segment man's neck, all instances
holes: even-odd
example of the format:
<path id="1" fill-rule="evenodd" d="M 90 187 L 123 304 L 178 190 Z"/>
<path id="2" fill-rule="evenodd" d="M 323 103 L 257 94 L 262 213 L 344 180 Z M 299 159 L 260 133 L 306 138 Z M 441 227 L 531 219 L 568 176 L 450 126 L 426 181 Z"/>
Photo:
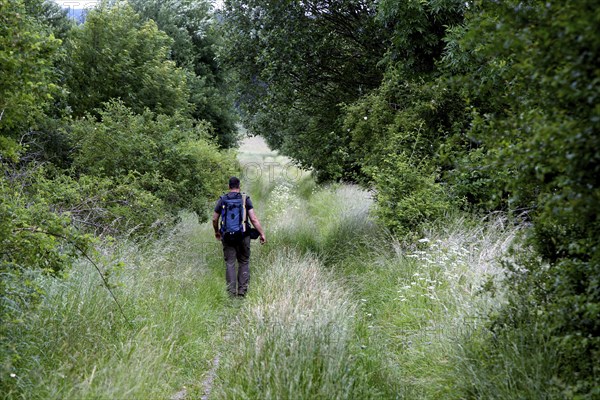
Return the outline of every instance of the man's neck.
<path id="1" fill-rule="evenodd" d="M 240 191 L 240 189 L 238 188 L 233 188 L 235 189 L 230 189 L 230 192 L 237 193 L 241 192 Z"/>

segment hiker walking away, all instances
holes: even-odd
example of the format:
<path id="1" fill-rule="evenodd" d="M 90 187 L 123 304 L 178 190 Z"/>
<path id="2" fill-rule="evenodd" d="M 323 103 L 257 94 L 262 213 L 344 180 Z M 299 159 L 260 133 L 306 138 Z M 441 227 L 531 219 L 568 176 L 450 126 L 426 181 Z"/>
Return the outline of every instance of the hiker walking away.
<path id="1" fill-rule="evenodd" d="M 229 182 L 229 192 L 221 196 L 215 205 L 213 217 L 213 225 L 216 239 L 222 241 L 226 270 L 227 290 L 231 296 L 245 296 L 248 289 L 250 274 L 249 268 L 251 235 L 259 235 L 261 244 L 266 243 L 266 237 L 263 229 L 255 213 L 250 197 L 240 191 L 240 180 L 236 177 L 230 177 Z M 238 269 L 236 278 L 236 259 L 238 264 Z M 248 218 L 251 223 L 254 228 L 249 227 Z"/>

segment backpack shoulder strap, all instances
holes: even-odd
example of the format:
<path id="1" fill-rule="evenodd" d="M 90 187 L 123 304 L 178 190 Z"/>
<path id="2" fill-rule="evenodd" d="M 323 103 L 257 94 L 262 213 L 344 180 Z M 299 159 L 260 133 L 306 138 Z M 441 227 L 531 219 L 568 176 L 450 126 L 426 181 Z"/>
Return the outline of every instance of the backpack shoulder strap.
<path id="1" fill-rule="evenodd" d="M 247 195 L 246 193 L 242 193 L 242 210 L 243 208 L 242 215 L 242 231 L 245 232 L 246 228 L 246 217 L 247 219 L 246 212 L 246 201 Z"/>

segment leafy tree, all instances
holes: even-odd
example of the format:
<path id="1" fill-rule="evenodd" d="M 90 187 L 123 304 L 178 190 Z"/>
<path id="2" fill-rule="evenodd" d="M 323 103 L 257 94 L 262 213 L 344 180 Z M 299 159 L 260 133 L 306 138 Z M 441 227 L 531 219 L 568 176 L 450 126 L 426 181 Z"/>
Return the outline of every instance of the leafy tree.
<path id="1" fill-rule="evenodd" d="M 67 45 L 68 57 L 66 77 L 66 84 L 70 92 L 69 103 L 75 117 L 82 117 L 85 113 L 100 107 L 106 101 L 119 98 L 136 112 L 141 113 L 146 107 L 157 112 L 171 115 L 179 111 L 184 112 L 189 110 L 189 92 L 186 82 L 186 72 L 176 67 L 173 61 L 168 60 L 169 52 L 173 41 L 151 21 L 143 22 L 128 3 L 119 1 L 112 5 L 105 1 L 96 8 L 90 11 L 84 24 L 74 29 Z"/>
<path id="2" fill-rule="evenodd" d="M 352 102 L 379 84 L 382 72 L 377 65 L 384 53 L 386 37 L 377 24 L 374 3 L 363 1 L 346 1 L 272 2 L 259 0 L 245 1 L 225 1 L 224 26 L 225 47 L 220 56 L 236 69 L 235 80 L 238 84 L 239 100 L 244 124 L 251 133 L 263 135 L 272 147 L 281 150 L 306 167 L 313 169 L 321 179 L 353 178 L 357 159 L 348 150 L 349 136 L 341 128 L 341 104 Z"/>
<path id="3" fill-rule="evenodd" d="M 382 0 L 378 5 L 378 14 L 384 28 L 392 31 L 390 42 L 386 55 L 386 60 L 393 64 L 395 68 L 401 67 L 405 74 L 416 76 L 437 70 L 436 64 L 442 55 L 445 48 L 444 38 L 448 29 L 459 24 L 463 21 L 464 8 L 470 3 L 459 0 L 436 0 L 412 1 Z"/>
<path id="4" fill-rule="evenodd" d="M 67 15 L 68 11 L 52 0 L 24 0 L 27 13 L 41 23 L 49 27 L 58 39 L 65 40 L 72 26 L 72 22 Z"/>
<path id="5" fill-rule="evenodd" d="M 225 81 L 227 72 L 217 61 L 215 50 L 219 40 L 214 28 L 214 20 L 212 16 L 211 5 L 208 1 L 190 0 L 178 1 L 172 0 L 167 1 L 151 0 L 129 0 L 132 6 L 144 20 L 151 20 L 155 21 L 159 29 L 168 34 L 173 40 L 170 56 L 177 66 L 188 71 L 187 78 L 190 94 L 190 102 L 193 106 L 192 115 L 195 119 L 207 121 L 212 124 L 215 137 L 221 147 L 228 148 L 236 145 L 238 138 L 234 115 L 233 104 L 228 95 L 228 88 Z"/>
<path id="6" fill-rule="evenodd" d="M 522 1 L 484 2 L 473 4 L 467 23 L 458 38 L 451 38 L 447 60 L 451 69 L 457 76 L 450 79 L 459 84 L 466 102 L 474 106 L 470 134 L 480 139 L 491 152 L 482 161 L 494 169 L 511 171 L 511 180 L 497 181 L 510 196 L 514 204 L 527 208 L 533 225 L 529 242 L 537 249 L 535 258 L 524 261 L 525 268 L 516 268 L 510 282 L 514 292 L 512 306 L 505 309 L 503 322 L 510 329 L 534 320 L 546 328 L 563 355 L 561 373 L 554 383 L 563 389 L 565 397 L 597 398 L 600 375 L 596 361 L 600 355 L 600 284 L 600 248 L 597 243 L 600 232 L 600 159 L 597 152 L 600 147 L 599 69 L 596 61 L 599 56 L 600 38 L 594 30 L 598 20 L 595 3 L 589 0 L 563 1 Z"/>
<path id="7" fill-rule="evenodd" d="M 53 67 L 53 63 L 59 53 L 60 40 L 55 38 L 48 29 L 27 13 L 24 3 L 20 0 L 0 0 L 0 146 L 0 151 L 10 154 L 13 158 L 16 156 L 15 139 L 19 139 L 24 133 L 39 122 L 53 97 L 58 92 L 57 77 Z"/>

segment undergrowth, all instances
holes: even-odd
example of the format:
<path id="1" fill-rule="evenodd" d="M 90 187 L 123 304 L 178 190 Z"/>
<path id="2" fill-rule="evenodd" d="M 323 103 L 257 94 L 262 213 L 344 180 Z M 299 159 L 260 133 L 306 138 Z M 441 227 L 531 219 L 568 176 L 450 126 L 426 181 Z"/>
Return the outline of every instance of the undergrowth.
<path id="1" fill-rule="evenodd" d="M 403 241 L 380 227 L 371 215 L 372 194 L 352 185 L 321 186 L 302 173 L 296 180 L 287 179 L 275 168 L 269 174 L 243 183 L 267 232 L 267 245 L 252 244 L 250 291 L 244 300 L 226 298 L 221 247 L 213 238 L 211 224 L 199 225 L 193 215 L 183 215 L 176 228 L 145 244 L 105 243 L 95 257 L 124 311 L 124 317 L 92 266 L 81 260 L 64 277 L 41 275 L 30 276 L 40 290 L 38 307 L 18 313 L 2 327 L 2 397 L 7 398 L 168 398 L 179 391 L 188 398 L 235 399 L 467 399 L 560 398 L 554 388 L 559 356 L 538 326 L 524 324 L 515 330 L 495 329 L 491 317 L 508 301 L 500 284 L 505 275 L 501 261 L 520 229 L 500 214 L 481 219 L 461 214 L 446 215 L 445 220 L 413 234 L 419 240 Z M 282 161 L 257 152 L 249 159 L 253 163 Z M 208 373 L 215 375 L 212 385 L 206 388 L 203 382 Z"/>
<path id="2" fill-rule="evenodd" d="M 115 398 L 166 398 L 187 385 L 189 393 L 202 392 L 201 378 L 211 367 L 211 361 L 229 310 L 223 288 L 219 254 L 214 242 L 208 242 L 208 226 L 200 226 L 193 215 L 183 215 L 182 220 L 172 231 L 159 240 L 141 246 L 126 242 L 105 244 L 94 258 L 108 280 L 112 290 L 124 311 L 123 316 L 92 265 L 82 260 L 62 277 L 39 275 L 34 278 L 44 299 L 35 310 L 21 313 L 12 323 L 3 326 L 3 349 L 13 347 L 14 351 L 2 351 L 2 398 L 55 399 Z"/>

